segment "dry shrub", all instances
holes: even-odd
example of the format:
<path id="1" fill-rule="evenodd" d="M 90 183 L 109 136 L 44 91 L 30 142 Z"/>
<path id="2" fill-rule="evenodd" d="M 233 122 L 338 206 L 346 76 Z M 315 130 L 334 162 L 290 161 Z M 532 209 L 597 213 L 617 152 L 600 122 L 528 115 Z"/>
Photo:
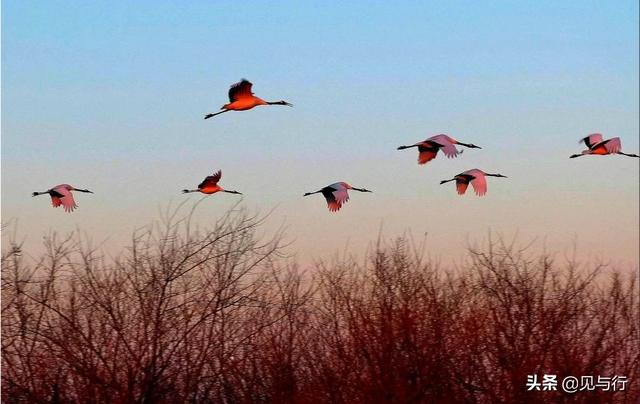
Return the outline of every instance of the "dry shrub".
<path id="1" fill-rule="evenodd" d="M 307 279 L 283 253 L 282 232 L 266 239 L 258 234 L 263 219 L 235 207 L 205 230 L 193 228 L 191 215 L 178 220 L 179 209 L 165 215 L 161 221 L 135 234 L 130 247 L 114 260 L 104 259 L 95 248 L 73 236 L 61 239 L 54 234 L 45 239 L 46 252 L 36 259 L 26 259 L 18 243 L 6 242 L 2 258 L 2 396 L 6 403 L 30 402 L 163 403 L 188 402 L 412 403 L 427 402 L 637 402 L 640 352 L 638 287 L 636 275 L 624 275 L 598 265 L 581 269 L 572 259 L 557 264 L 549 255 L 491 239 L 482 248 L 470 247 L 466 264 L 450 272 L 422 258 L 422 250 L 403 237 L 387 245 L 379 242 L 363 264 L 349 258 L 316 263 Z M 560 381 L 566 375 L 623 375 L 629 378 L 626 391 L 563 393 L 559 391 L 526 391 L 527 374 L 557 374 Z"/>

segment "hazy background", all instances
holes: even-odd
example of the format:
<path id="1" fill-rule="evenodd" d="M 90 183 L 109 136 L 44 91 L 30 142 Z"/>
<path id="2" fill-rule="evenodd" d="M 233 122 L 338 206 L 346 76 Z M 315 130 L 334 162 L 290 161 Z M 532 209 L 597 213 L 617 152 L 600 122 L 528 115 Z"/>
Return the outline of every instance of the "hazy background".
<path id="1" fill-rule="evenodd" d="M 178 2 L 159 1 L 115 2 L 2 1 L 2 223 L 18 220 L 18 230 L 32 250 L 50 228 L 64 232 L 81 228 L 112 252 L 129 241 L 131 231 L 157 217 L 159 207 L 200 196 L 179 194 L 181 189 L 193 187 L 219 167 L 223 170 L 222 186 L 245 192 L 244 205 L 263 212 L 275 208 L 268 225 L 272 230 L 284 224 L 302 263 L 348 247 L 358 255 L 383 225 L 383 234 L 394 235 L 410 229 L 418 239 L 427 232 L 431 255 L 456 260 L 466 241 L 484 238 L 488 230 L 546 239 L 551 250 L 568 252 L 574 240 L 585 259 L 603 258 L 626 267 L 638 266 L 639 223 L 639 160 L 618 156 L 567 159 L 584 148 L 576 141 L 593 131 L 622 138 L 625 151 L 639 153 L 638 1 L 557 1 L 507 2 L 414 2 L 330 4 L 322 2 Z M 440 132 L 482 146 L 483 150 L 468 150 L 454 161 L 439 157 L 425 167 L 416 165 L 416 150 L 396 151 L 398 145 L 411 144 Z M 204 122 L 202 116 L 226 103 L 228 86 L 244 77 L 254 82 L 254 92 L 265 100 L 290 100 L 296 107 L 265 107 L 242 113 L 234 111 Z M 481 199 L 471 193 L 459 198 L 452 184 L 438 185 L 439 181 L 473 167 L 510 176 L 506 179 L 489 178 L 489 193 Z M 338 214 L 329 214 L 322 196 L 302 198 L 303 192 L 314 191 L 338 180 L 374 190 L 373 194 L 355 193 Z M 78 194 L 79 209 L 71 215 L 51 208 L 48 197 L 31 198 L 30 194 L 61 183 L 94 190 L 94 195 Z M 203 225 L 217 217 L 238 198 L 234 195 L 215 195 L 202 203 L 198 216 Z"/>

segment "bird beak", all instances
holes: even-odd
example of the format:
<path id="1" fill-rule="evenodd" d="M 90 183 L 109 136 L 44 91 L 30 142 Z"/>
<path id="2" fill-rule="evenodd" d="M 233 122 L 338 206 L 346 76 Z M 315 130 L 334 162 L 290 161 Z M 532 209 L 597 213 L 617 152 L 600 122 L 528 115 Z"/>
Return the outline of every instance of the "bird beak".
<path id="1" fill-rule="evenodd" d="M 289 103 L 285 101 L 283 101 L 284 105 L 286 105 L 292 107 L 293 107 L 293 104 Z"/>

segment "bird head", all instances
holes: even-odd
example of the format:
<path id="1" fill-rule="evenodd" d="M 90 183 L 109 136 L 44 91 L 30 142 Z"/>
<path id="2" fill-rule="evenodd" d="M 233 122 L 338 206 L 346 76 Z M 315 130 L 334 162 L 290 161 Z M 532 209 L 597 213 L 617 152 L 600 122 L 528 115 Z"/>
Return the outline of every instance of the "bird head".
<path id="1" fill-rule="evenodd" d="M 373 192 L 367 189 L 354 187 L 353 188 L 350 184 L 348 189 L 350 189 L 355 191 L 364 192 Z"/>

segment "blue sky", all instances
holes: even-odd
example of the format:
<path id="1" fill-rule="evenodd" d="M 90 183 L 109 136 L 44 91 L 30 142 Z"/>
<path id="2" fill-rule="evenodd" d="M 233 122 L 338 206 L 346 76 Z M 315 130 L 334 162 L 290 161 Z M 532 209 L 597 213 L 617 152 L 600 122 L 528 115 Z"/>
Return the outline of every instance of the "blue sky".
<path id="1" fill-rule="evenodd" d="M 272 227 L 285 223 L 295 248 L 304 258 L 328 255 L 348 243 L 355 252 L 363 250 L 382 224 L 386 235 L 428 232 L 434 255 L 457 255 L 467 239 L 482 239 L 488 230 L 548 238 L 561 252 L 575 239 L 590 256 L 605 257 L 632 265 L 638 264 L 638 161 L 621 157 L 568 160 L 567 156 L 583 149 L 575 142 L 592 131 L 622 138 L 626 152 L 638 153 L 638 3 L 634 1 L 596 2 L 393 2 L 330 4 L 323 2 L 77 2 L 3 1 L 2 6 L 2 217 L 19 221 L 19 232 L 36 244 L 47 230 L 71 231 L 79 227 L 114 246 L 126 243 L 132 229 L 155 218 L 160 207 L 183 200 L 178 190 L 198 184 L 204 176 L 222 167 L 224 186 L 244 192 L 247 208 L 265 211 L 274 208 Z M 438 159 L 421 168 L 413 151 L 395 151 L 398 145 L 412 143 L 440 132 L 482 146 L 483 150 L 469 150 L 456 160 Z M 202 116 L 226 103 L 228 86 L 244 76 L 253 82 L 255 94 L 269 100 L 288 99 L 295 108 L 269 107 L 202 120 Z M 452 187 L 439 186 L 438 181 L 474 167 L 506 174 L 510 179 L 490 181 L 486 198 L 458 197 Z M 329 215 L 321 198 L 301 198 L 302 193 L 341 180 L 376 191 L 372 194 L 358 194 L 336 215 Z M 78 195 L 79 210 L 70 215 L 51 209 L 47 200 L 29 197 L 30 193 L 64 182 L 96 191 L 96 195 Z M 202 207 L 202 221 L 212 220 L 236 199 L 231 195 L 215 195 Z"/>

